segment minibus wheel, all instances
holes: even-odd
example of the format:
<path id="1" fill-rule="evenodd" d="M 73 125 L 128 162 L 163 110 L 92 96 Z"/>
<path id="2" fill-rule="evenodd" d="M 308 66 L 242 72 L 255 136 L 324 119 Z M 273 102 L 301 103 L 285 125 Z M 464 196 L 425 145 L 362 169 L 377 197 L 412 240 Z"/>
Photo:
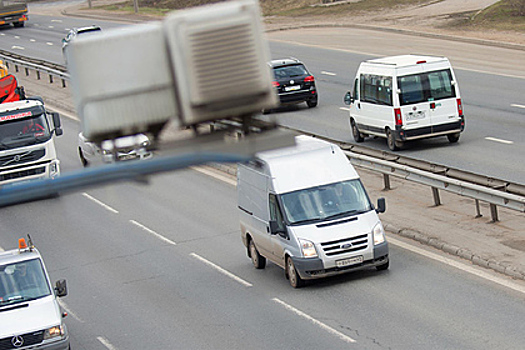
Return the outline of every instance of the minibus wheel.
<path id="1" fill-rule="evenodd" d="M 460 137 L 460 133 L 454 133 L 456 134 L 451 134 L 447 135 L 447 137 L 450 143 L 454 143 L 458 142 Z"/>
<path id="2" fill-rule="evenodd" d="M 287 257 L 286 264 L 286 275 L 289 280 L 290 284 L 293 288 L 297 288 L 301 287 L 304 283 L 304 282 L 297 272 L 292 259 L 290 258 L 292 257 Z"/>
<path id="3" fill-rule="evenodd" d="M 392 151 L 396 151 L 402 148 L 403 144 L 403 142 L 401 141 L 396 141 L 394 135 L 394 134 L 388 127 L 386 131 L 387 137 L 387 144 L 390 150 Z"/>
<path id="4" fill-rule="evenodd" d="M 351 124 L 351 128 L 354 140 L 359 143 L 364 141 L 364 139 L 363 134 L 360 133 L 358 128 L 354 120 L 352 118 L 350 122 Z"/>
<path id="5" fill-rule="evenodd" d="M 251 259 L 253 264 L 256 269 L 262 269 L 265 267 L 266 263 L 266 258 L 260 255 L 255 246 L 253 239 L 250 239 L 249 247 L 249 251 Z"/>

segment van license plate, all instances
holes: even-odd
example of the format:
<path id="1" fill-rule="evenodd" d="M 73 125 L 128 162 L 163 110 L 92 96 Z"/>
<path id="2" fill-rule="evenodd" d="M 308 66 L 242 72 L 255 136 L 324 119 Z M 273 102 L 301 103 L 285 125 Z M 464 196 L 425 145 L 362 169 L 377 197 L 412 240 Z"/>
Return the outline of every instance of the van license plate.
<path id="1" fill-rule="evenodd" d="M 285 87 L 285 91 L 292 91 L 299 90 L 300 88 L 300 86 L 287 86 L 289 87 Z"/>
<path id="2" fill-rule="evenodd" d="M 361 263 L 363 262 L 363 256 L 357 256 L 355 257 L 349 258 L 336 261 L 336 266 L 340 268 L 349 266 Z"/>

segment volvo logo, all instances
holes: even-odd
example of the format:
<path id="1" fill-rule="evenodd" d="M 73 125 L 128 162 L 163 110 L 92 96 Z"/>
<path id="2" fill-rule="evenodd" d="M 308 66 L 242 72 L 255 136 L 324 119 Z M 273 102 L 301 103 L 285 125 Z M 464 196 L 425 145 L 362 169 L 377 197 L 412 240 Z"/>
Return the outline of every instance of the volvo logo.
<path id="1" fill-rule="evenodd" d="M 344 244 L 340 246 L 340 249 L 348 249 L 352 247 L 352 244 L 350 243 L 346 243 L 348 244 Z"/>
<path id="2" fill-rule="evenodd" d="M 22 347 L 24 344 L 24 340 L 22 336 L 17 336 L 19 335 L 15 336 L 11 339 L 11 341 L 12 345 L 16 348 Z"/>
<path id="3" fill-rule="evenodd" d="M 22 155 L 16 155 L 13 157 L 13 161 L 18 162 L 20 161 L 22 157 L 20 156 Z"/>

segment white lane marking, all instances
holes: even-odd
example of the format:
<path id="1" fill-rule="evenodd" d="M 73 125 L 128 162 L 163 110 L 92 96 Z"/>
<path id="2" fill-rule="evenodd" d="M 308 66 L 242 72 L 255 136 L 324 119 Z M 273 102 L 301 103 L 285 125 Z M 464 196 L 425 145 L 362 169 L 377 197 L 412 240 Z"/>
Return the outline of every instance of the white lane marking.
<path id="1" fill-rule="evenodd" d="M 107 210 L 116 214 L 120 213 L 115 209 L 107 205 L 99 200 L 84 192 L 85 193 L 82 193 L 83 196 L 91 200 L 101 206 Z"/>
<path id="2" fill-rule="evenodd" d="M 15 39 L 20 39 L 20 36 L 14 36 Z"/>
<path id="3" fill-rule="evenodd" d="M 340 110 L 346 111 L 350 111 L 350 108 L 346 107 L 339 107 Z"/>
<path id="4" fill-rule="evenodd" d="M 61 117 L 64 116 L 68 118 L 76 121 L 80 121 L 80 119 L 75 115 L 74 115 L 67 111 L 54 107 L 47 107 L 52 111 L 59 112 L 59 113 Z"/>
<path id="5" fill-rule="evenodd" d="M 104 345 L 107 349 L 112 350 L 117 350 L 117 348 L 110 343 L 106 338 L 100 336 L 96 338 L 98 339 L 97 340 Z"/>
<path id="6" fill-rule="evenodd" d="M 55 45 L 51 42 L 46 42 L 46 45 L 51 46 Z"/>
<path id="7" fill-rule="evenodd" d="M 10 48 L 13 49 L 25 50 L 25 48 L 20 46 L 15 46 L 17 45 L 13 46 Z"/>
<path id="8" fill-rule="evenodd" d="M 138 227 L 149 233 L 158 238 L 172 245 L 176 245 L 176 243 L 171 240 L 152 230 L 145 226 L 134 220 L 129 220 L 129 222 Z"/>
<path id="9" fill-rule="evenodd" d="M 511 107 L 515 107 L 525 109 L 525 105 L 515 104 L 511 104 Z"/>
<path id="10" fill-rule="evenodd" d="M 338 74 L 331 72 L 325 71 L 321 71 L 321 74 L 326 75 L 332 76 L 336 76 Z"/>
<path id="11" fill-rule="evenodd" d="M 49 29 L 54 29 L 54 26 L 48 26 Z"/>
<path id="12" fill-rule="evenodd" d="M 0 248 L 0 252 L 3 252 L 4 250 L 1 246 Z"/>
<path id="13" fill-rule="evenodd" d="M 388 236 L 388 242 L 405 249 L 453 267 L 485 279 L 522 293 L 525 294 L 525 287 L 506 279 L 495 276 L 482 270 L 437 254 L 422 249 Z"/>
<path id="14" fill-rule="evenodd" d="M 70 316 L 72 317 L 79 322 L 84 322 L 80 317 L 76 315 L 62 299 L 58 299 L 58 302 L 63 309 L 67 312 L 68 316 Z"/>
<path id="15" fill-rule="evenodd" d="M 252 287 L 252 284 L 233 274 L 210 261 L 194 253 L 191 253 L 190 256 L 192 256 L 196 258 L 215 269 L 219 272 L 231 278 L 241 284 L 247 287 Z"/>
<path id="16" fill-rule="evenodd" d="M 511 141 L 505 140 L 492 137 L 485 137 L 486 140 L 497 142 L 505 144 L 512 144 L 515 142 Z"/>
<path id="17" fill-rule="evenodd" d="M 63 23 L 62 22 L 62 20 L 58 19 L 52 19 L 51 22 Z"/>
<path id="18" fill-rule="evenodd" d="M 211 170 L 206 168 L 200 167 L 190 167 L 194 170 L 202 173 L 206 175 L 210 176 L 227 183 L 233 186 L 236 186 L 236 180 L 232 179 L 232 175 L 224 175 L 224 173 L 217 170 Z"/>
<path id="19" fill-rule="evenodd" d="M 36 42 L 36 40 L 35 39 L 31 39 L 28 41 L 32 42 Z"/>
<path id="20" fill-rule="evenodd" d="M 357 341 L 352 338 L 344 334 L 325 324 L 319 321 L 305 313 L 284 302 L 277 298 L 273 298 L 272 300 L 282 305 L 287 309 L 304 318 L 312 322 L 326 331 L 338 337 L 342 340 L 349 343 L 354 343 Z"/>

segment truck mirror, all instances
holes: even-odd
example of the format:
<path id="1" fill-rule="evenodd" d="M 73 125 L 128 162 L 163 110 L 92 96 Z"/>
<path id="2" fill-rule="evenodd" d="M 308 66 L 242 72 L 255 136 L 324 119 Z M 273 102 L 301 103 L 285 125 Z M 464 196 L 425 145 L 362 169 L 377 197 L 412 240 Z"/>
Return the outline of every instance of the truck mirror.
<path id="1" fill-rule="evenodd" d="M 278 234 L 284 237 L 286 237 L 286 230 L 282 228 L 278 225 L 277 221 L 273 220 L 272 219 L 269 223 L 270 227 L 270 234 L 274 235 Z"/>
<path id="2" fill-rule="evenodd" d="M 385 198 L 378 198 L 377 202 L 377 206 L 376 211 L 378 213 L 384 213 L 386 210 L 386 203 Z"/>
<path id="3" fill-rule="evenodd" d="M 55 287 L 56 294 L 58 297 L 62 297 L 67 295 L 68 293 L 67 287 L 66 280 L 63 279 L 56 282 Z"/>
<path id="4" fill-rule="evenodd" d="M 53 121 L 53 122 L 55 129 L 56 136 L 60 136 L 63 134 L 63 130 L 61 128 L 61 123 L 59 114 L 55 112 L 52 112 L 51 114 Z"/>
<path id="5" fill-rule="evenodd" d="M 349 105 L 354 102 L 354 100 L 352 96 L 351 95 L 350 91 L 348 91 L 344 96 L 344 103 L 347 105 Z"/>

